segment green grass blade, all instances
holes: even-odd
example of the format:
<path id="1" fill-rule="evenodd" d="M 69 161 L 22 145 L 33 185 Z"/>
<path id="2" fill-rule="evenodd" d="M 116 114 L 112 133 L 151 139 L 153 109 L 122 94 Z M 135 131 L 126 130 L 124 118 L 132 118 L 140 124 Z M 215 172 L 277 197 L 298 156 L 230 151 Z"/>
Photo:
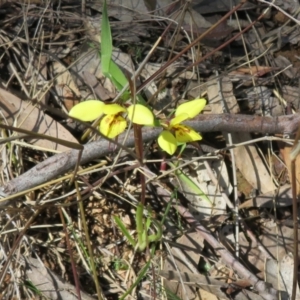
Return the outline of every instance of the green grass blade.
<path id="1" fill-rule="evenodd" d="M 161 225 L 163 225 L 166 220 L 166 219 L 169 214 L 171 207 L 172 201 L 168 201 L 170 202 L 167 202 L 167 206 L 165 208 L 163 216 L 161 221 Z M 173 192 L 171 196 L 171 199 L 175 198 L 173 194 L 175 193 Z"/>
<path id="2" fill-rule="evenodd" d="M 109 77 L 108 75 L 110 72 L 110 66 L 112 55 L 112 49 L 113 51 L 112 45 L 112 41 L 111 30 L 109 21 L 108 17 L 107 6 L 106 0 L 104 0 L 102 14 L 101 35 L 101 65 L 102 71 L 105 76 Z"/>
<path id="3" fill-rule="evenodd" d="M 180 298 L 175 294 L 168 289 L 167 288 L 163 288 L 165 289 L 166 296 L 167 294 L 167 299 L 172 300 L 181 300 L 181 298 Z"/>
<path id="4" fill-rule="evenodd" d="M 132 246 L 134 247 L 136 246 L 136 242 L 132 237 L 121 220 L 116 216 L 114 216 L 114 220 L 115 222 L 122 232 L 126 237 Z"/>
<path id="5" fill-rule="evenodd" d="M 126 296 L 128 296 L 132 291 L 140 282 L 143 279 L 147 272 L 149 268 L 151 263 L 151 259 L 149 259 L 145 266 L 143 268 L 139 273 L 137 279 L 133 284 L 120 299 L 120 300 L 124 300 Z M 151 252 L 150 256 L 153 257 L 155 252 L 155 247 L 154 244 L 151 248 Z"/>
<path id="6" fill-rule="evenodd" d="M 33 281 L 27 280 L 26 280 L 23 285 L 28 289 L 30 289 L 34 294 L 35 292 L 35 295 L 43 296 L 42 292 L 31 282 Z"/>

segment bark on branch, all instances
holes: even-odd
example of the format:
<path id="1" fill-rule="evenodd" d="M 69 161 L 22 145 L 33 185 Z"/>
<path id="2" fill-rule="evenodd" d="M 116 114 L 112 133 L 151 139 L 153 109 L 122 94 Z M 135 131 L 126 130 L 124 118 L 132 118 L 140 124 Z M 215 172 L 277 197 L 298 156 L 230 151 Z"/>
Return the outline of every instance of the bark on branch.
<path id="1" fill-rule="evenodd" d="M 186 122 L 191 126 L 197 130 L 201 132 L 225 131 L 228 132 L 255 132 L 265 134 L 272 134 L 279 133 L 286 134 L 290 135 L 296 133 L 300 123 L 300 114 L 282 116 L 278 117 L 265 117 L 249 115 L 227 114 L 217 114 L 213 115 L 200 115 L 196 117 L 194 121 Z"/>

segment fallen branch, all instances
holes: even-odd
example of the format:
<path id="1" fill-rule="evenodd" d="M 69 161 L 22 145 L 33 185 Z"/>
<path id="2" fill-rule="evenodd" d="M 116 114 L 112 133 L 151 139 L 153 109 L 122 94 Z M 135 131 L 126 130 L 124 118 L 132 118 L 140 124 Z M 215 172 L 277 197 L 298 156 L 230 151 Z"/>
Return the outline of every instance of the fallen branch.
<path id="1" fill-rule="evenodd" d="M 229 267 L 233 270 L 243 279 L 247 280 L 254 288 L 258 292 L 260 296 L 266 300 L 279 300 L 279 294 L 281 294 L 282 299 L 287 296 L 286 292 L 276 290 L 269 284 L 261 280 L 252 273 L 245 267 L 221 244 L 217 240 L 210 231 L 205 228 L 200 222 L 196 221 L 192 214 L 184 207 L 176 203 L 172 205 L 179 213 L 183 219 L 185 219 L 187 223 L 189 223 L 191 227 L 195 229 L 202 238 L 206 240 L 211 246 L 221 257 L 223 262 Z M 171 198 L 170 193 L 166 190 L 155 184 L 156 191 L 158 196 L 162 198 L 166 202 L 170 202 Z"/>
<path id="2" fill-rule="evenodd" d="M 280 133 L 288 135 L 291 135 L 297 132 L 300 122 L 300 114 L 289 115 L 276 117 L 264 117 L 252 115 L 226 114 L 212 114 L 208 115 L 200 115 L 194 120 L 186 123 L 191 126 L 195 129 L 201 132 L 225 131 L 228 132 L 253 132 L 265 134 L 271 134 Z"/>
<path id="3" fill-rule="evenodd" d="M 267 300 L 272 300 L 279 299 L 279 294 L 277 290 L 273 288 L 267 283 L 261 280 L 260 280 L 238 261 L 224 246 L 220 244 L 214 236 L 203 226 L 198 222 L 195 219 L 189 211 L 185 208 L 179 205 L 174 206 L 180 214 L 191 226 L 195 228 L 198 233 L 210 244 L 212 248 L 216 250 L 222 258 L 222 259 L 227 266 L 232 268 L 242 278 L 247 279 L 253 286 L 255 290 L 259 292 L 262 297 Z"/>
<path id="4" fill-rule="evenodd" d="M 277 117 L 275 118 L 244 115 L 222 114 L 220 115 L 201 115 L 195 120 L 186 123 L 198 131 L 203 132 L 223 131 L 234 132 L 255 132 L 265 134 L 273 134 L 277 133 L 292 134 L 296 131 L 300 123 L 300 114 Z M 38 186 L 46 182 L 67 172 L 75 167 L 78 157 L 78 150 L 73 149 L 53 156 L 38 164 L 34 167 L 18 177 L 10 181 L 0 188 L 0 193 L 3 198 L 0 203 L 0 206 L 4 206 L 8 200 L 18 193 Z M 84 146 L 81 161 L 81 165 L 111 153 L 115 147 L 115 142 L 102 139 L 102 140 L 90 143 Z M 143 128 L 143 141 L 148 142 L 157 138 L 161 130 L 160 128 Z M 119 136 L 118 141 L 126 147 L 134 147 L 134 141 L 133 132 L 131 131 L 127 139 L 124 141 L 125 135 Z"/>

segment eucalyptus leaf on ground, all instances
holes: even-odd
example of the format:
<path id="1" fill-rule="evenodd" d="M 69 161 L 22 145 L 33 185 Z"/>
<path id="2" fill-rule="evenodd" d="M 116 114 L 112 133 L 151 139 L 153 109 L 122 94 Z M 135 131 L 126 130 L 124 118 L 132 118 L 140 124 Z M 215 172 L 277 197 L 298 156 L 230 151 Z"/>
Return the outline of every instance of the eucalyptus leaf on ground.
<path id="1" fill-rule="evenodd" d="M 179 191 L 183 193 L 189 201 L 189 207 L 195 218 L 201 220 L 204 218 L 208 218 L 214 215 L 222 214 L 226 214 L 226 204 L 220 193 L 220 187 L 228 196 L 232 191 L 227 172 L 226 165 L 220 161 L 217 160 L 210 163 L 216 175 L 215 175 L 219 180 L 219 186 L 215 186 L 213 185 L 205 167 L 203 163 L 199 162 L 194 162 L 191 166 L 194 171 L 189 172 L 190 168 L 186 168 L 185 170 L 180 170 L 175 173 L 176 177 L 172 180 L 172 184 L 179 189 Z"/>
<path id="2" fill-rule="evenodd" d="M 17 127 L 19 126 L 24 129 L 64 140 L 78 144 L 78 142 L 68 130 L 48 115 L 47 115 L 40 109 L 30 103 L 30 102 L 22 100 L 11 93 L 5 90 L 0 88 L 0 101 L 2 110 L 1 110 L 7 124 Z M 43 139 L 39 139 L 31 138 L 29 142 L 45 149 L 61 151 L 67 151 L 71 149 L 69 148 L 49 140 Z"/>
<path id="3" fill-rule="evenodd" d="M 83 97 L 86 98 L 86 94 L 84 92 L 85 82 L 83 79 L 86 73 L 92 74 L 98 82 L 98 84 L 102 86 L 113 98 L 117 93 L 117 89 L 110 79 L 106 78 L 102 70 L 101 63 L 101 57 L 100 57 L 97 49 L 94 49 L 89 46 L 85 46 L 87 47 L 82 47 L 81 52 L 75 64 L 71 68 L 72 72 L 72 76 L 80 91 Z M 127 54 L 116 48 L 112 51 L 112 60 L 123 70 L 125 70 L 121 72 L 130 74 L 131 77 L 134 72 L 134 66 L 130 56 Z M 95 99 L 92 89 L 88 95 L 88 99 Z M 120 79 L 122 85 L 124 83 L 126 78 L 122 78 L 124 79 Z"/>

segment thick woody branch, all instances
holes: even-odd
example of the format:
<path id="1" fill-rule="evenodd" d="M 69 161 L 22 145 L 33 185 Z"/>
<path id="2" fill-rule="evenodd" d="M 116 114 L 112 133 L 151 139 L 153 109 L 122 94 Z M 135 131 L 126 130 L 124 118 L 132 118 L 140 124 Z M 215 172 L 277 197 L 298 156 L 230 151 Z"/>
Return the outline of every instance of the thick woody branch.
<path id="1" fill-rule="evenodd" d="M 192 121 L 186 123 L 191 126 L 195 129 L 201 132 L 225 131 L 228 132 L 253 132 L 265 134 L 272 134 L 279 133 L 286 134 L 290 135 L 296 132 L 299 126 L 300 122 L 300 114 L 290 115 L 277 117 L 257 116 L 248 115 L 228 114 L 219 114 L 213 115 L 200 115 Z"/>
<path id="2" fill-rule="evenodd" d="M 300 114 L 277 117 L 277 118 L 242 115 L 223 114 L 221 115 L 201 115 L 195 120 L 186 123 L 198 131 L 203 132 L 223 131 L 234 132 L 255 132 L 265 134 L 273 134 L 278 133 L 291 134 L 296 131 L 300 123 Z M 37 186 L 63 174 L 74 168 L 77 162 L 79 150 L 70 150 L 70 151 L 58 154 L 51 157 L 40 163 L 28 171 L 16 178 L 12 180 L 0 188 L 0 192 L 4 198 Z M 81 164 L 89 162 L 97 158 L 107 155 L 113 151 L 116 147 L 114 141 L 102 140 L 90 143 L 84 146 L 81 160 Z M 161 130 L 160 128 L 149 128 L 145 127 L 143 130 L 143 141 L 148 142 L 157 138 Z M 128 139 L 124 140 L 125 135 L 121 135 L 117 140 L 126 147 L 134 147 L 134 140 L 133 133 L 131 130 Z M 1 201 L 0 206 L 4 205 L 6 201 Z"/>

